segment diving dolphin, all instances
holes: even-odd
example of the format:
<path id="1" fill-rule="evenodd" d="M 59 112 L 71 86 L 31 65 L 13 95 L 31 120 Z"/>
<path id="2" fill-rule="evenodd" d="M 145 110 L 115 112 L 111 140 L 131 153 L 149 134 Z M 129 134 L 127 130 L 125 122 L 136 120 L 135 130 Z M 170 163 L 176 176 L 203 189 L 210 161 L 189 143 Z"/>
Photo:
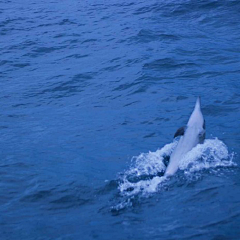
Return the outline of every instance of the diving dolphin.
<path id="1" fill-rule="evenodd" d="M 205 121 L 202 114 L 201 109 L 200 102 L 200 98 L 198 97 L 196 102 L 195 107 L 188 121 L 187 126 L 182 127 L 178 129 L 174 136 L 174 138 L 178 136 L 181 136 L 179 141 L 175 149 L 172 153 L 170 157 L 169 163 L 166 170 L 164 174 L 164 176 L 170 176 L 174 174 L 178 169 L 181 158 L 194 147 L 199 143 L 203 143 L 205 138 Z"/>

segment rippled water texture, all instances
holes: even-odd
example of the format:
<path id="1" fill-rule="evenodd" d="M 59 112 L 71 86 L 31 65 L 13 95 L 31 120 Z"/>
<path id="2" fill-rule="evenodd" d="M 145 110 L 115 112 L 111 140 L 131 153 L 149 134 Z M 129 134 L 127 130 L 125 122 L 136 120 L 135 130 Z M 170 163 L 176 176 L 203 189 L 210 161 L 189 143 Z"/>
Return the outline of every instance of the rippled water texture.
<path id="1" fill-rule="evenodd" d="M 240 1 L 234 1 L 129 1 L 40 1 L 4 1 L 0 2 L 0 145 L 0 240 L 31 239 L 39 240 L 48 239 L 84 239 L 137 239 L 213 239 L 239 239 L 240 205 L 239 135 L 240 103 Z M 186 123 L 195 103 L 197 95 L 202 97 L 202 111 L 206 121 L 207 134 L 205 143 L 193 149 L 181 162 L 179 171 L 169 180 L 162 176 L 171 153 L 177 143 L 172 138 L 176 130 Z"/>

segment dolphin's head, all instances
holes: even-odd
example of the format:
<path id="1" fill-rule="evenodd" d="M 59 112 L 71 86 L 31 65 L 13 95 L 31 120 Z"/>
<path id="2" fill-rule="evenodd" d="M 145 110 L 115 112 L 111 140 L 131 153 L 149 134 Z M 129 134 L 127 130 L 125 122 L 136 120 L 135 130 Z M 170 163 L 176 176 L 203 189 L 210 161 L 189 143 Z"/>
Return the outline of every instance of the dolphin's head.
<path id="1" fill-rule="evenodd" d="M 198 97 L 196 102 L 195 107 L 191 115 L 187 124 L 188 127 L 194 126 L 200 129 L 205 128 L 204 126 L 205 122 L 204 124 L 204 120 L 201 110 L 201 106 L 200 97 Z"/>

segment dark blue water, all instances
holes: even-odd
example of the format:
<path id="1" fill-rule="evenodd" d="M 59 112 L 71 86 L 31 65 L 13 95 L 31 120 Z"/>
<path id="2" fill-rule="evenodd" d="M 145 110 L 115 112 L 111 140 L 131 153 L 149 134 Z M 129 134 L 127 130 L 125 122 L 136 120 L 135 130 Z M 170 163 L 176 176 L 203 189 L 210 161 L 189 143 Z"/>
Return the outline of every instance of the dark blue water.
<path id="1" fill-rule="evenodd" d="M 240 112 L 240 1 L 116 1 L 32 1 L 4 1 L 0 2 L 0 143 L 0 239 L 62 239 L 120 239 L 240 239 L 240 163 L 239 154 L 240 130 L 239 126 Z M 197 95 L 202 97 L 202 111 L 206 121 L 207 134 L 205 143 L 192 150 L 181 164 L 180 169 L 172 179 L 163 182 L 159 174 L 164 168 L 163 163 L 176 144 L 172 138 L 177 128 L 185 124 L 194 106 Z"/>

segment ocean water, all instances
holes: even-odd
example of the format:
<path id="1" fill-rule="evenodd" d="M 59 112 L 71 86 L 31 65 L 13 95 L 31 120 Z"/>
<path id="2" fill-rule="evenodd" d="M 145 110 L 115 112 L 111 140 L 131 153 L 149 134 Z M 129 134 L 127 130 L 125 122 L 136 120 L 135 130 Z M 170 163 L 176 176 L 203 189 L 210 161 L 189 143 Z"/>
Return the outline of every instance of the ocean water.
<path id="1" fill-rule="evenodd" d="M 64 240 L 113 239 L 119 240 L 132 239 L 140 240 L 149 239 L 206 239 L 219 240 L 240 239 L 240 144 L 240 2 L 236 0 L 230 1 L 179 1 L 173 0 L 125 1 L 79 1 L 73 0 L 65 1 L 1 0 L 0 5 L 0 196 L 0 240 L 31 239 L 39 240 L 52 239 Z M 170 180 L 162 176 L 170 155 L 177 143 L 173 138 L 175 131 L 186 123 L 193 109 L 197 96 L 201 96 L 203 114 L 206 121 L 206 141 L 191 151 L 181 160 L 179 170 Z"/>

